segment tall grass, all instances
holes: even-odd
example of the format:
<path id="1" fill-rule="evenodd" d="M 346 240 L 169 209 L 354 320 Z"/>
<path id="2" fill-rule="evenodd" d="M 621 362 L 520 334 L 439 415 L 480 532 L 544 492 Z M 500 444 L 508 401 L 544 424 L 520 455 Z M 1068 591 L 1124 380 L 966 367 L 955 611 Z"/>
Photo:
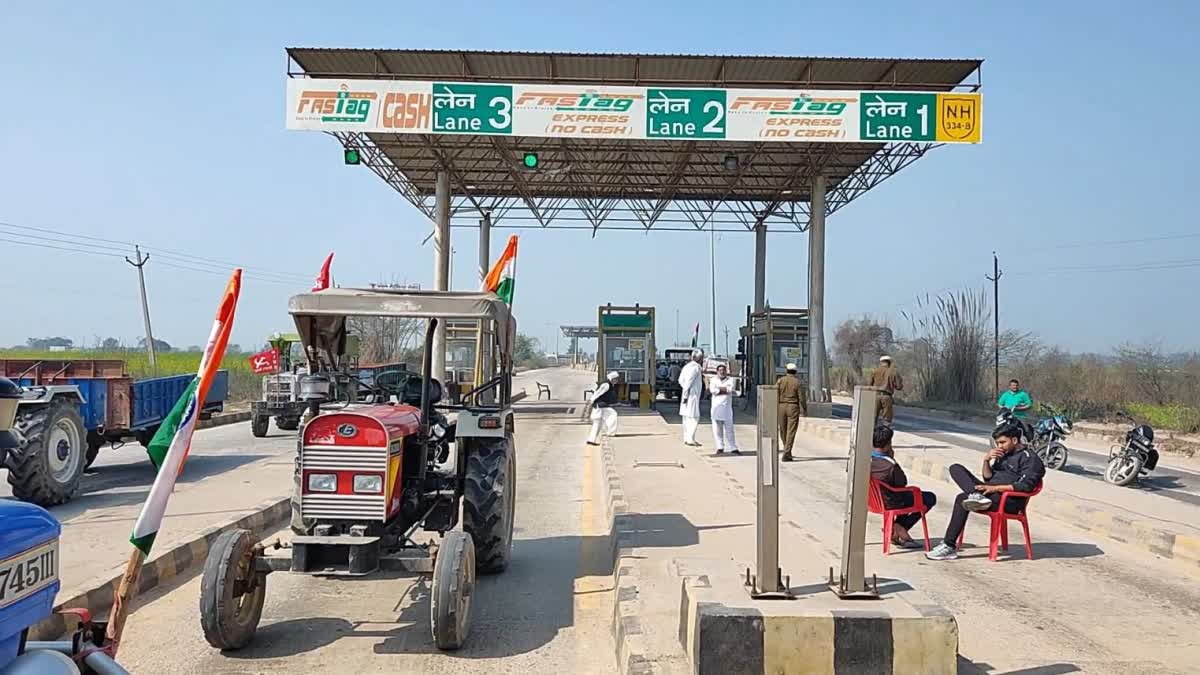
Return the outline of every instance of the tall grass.
<path id="1" fill-rule="evenodd" d="M 71 360 L 80 359 L 115 359 L 124 361 L 129 375 L 135 379 L 196 373 L 202 354 L 198 351 L 170 351 L 156 354 L 157 373 L 150 367 L 148 356 L 144 350 L 73 350 L 54 352 L 16 348 L 12 349 L 0 349 L 0 358 L 17 359 Z M 230 402 L 242 402 L 257 399 L 261 392 L 261 378 L 252 372 L 246 355 L 238 353 L 226 353 L 220 368 L 229 371 L 230 391 Z"/>

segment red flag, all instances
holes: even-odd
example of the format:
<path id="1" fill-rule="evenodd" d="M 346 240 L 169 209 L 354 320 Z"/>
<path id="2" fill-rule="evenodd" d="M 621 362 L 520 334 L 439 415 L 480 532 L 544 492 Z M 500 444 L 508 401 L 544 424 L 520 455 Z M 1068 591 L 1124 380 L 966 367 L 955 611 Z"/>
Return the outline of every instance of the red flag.
<path id="1" fill-rule="evenodd" d="M 330 276 L 330 268 L 334 253 L 329 253 L 321 267 L 319 273 L 316 278 L 316 285 L 312 288 L 312 292 L 316 292 L 328 289 L 331 285 Z"/>
<path id="2" fill-rule="evenodd" d="M 276 373 L 280 370 L 280 352 L 275 347 L 259 353 L 248 357 L 253 373 L 257 375 Z"/>

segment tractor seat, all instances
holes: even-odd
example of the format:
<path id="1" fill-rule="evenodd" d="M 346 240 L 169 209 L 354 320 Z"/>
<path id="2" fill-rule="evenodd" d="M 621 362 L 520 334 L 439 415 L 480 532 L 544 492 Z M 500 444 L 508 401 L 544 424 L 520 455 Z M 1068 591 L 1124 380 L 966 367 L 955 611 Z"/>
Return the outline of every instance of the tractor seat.
<path id="1" fill-rule="evenodd" d="M 421 402 L 422 389 L 421 385 L 423 380 L 420 376 L 413 376 L 406 382 L 403 399 L 404 403 L 415 406 L 420 406 Z M 435 378 L 431 378 L 429 386 L 429 397 L 431 405 L 436 405 L 442 400 L 444 393 L 444 389 L 440 381 Z"/>

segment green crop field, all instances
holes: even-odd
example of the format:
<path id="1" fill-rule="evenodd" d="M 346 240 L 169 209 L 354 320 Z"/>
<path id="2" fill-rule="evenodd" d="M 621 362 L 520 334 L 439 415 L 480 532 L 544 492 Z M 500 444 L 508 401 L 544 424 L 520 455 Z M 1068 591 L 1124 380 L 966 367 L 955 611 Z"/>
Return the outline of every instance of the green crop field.
<path id="1" fill-rule="evenodd" d="M 150 367 L 147 354 L 140 350 L 73 350 L 58 352 L 18 349 L 0 349 L 0 358 L 61 360 L 84 359 L 117 359 L 125 361 L 128 374 L 135 379 L 144 379 L 156 376 Z M 229 371 L 231 402 L 239 402 L 257 399 L 261 391 L 261 377 L 252 373 L 246 354 L 226 354 L 220 368 Z M 164 376 L 196 373 L 202 353 L 197 351 L 171 351 L 157 354 L 157 376 Z"/>

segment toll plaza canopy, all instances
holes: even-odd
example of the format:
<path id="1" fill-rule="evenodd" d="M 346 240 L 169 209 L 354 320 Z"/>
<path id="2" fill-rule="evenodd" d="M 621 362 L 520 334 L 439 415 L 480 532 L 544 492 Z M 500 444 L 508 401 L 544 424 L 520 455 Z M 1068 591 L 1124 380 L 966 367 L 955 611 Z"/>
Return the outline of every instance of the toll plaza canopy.
<path id="1" fill-rule="evenodd" d="M 453 224 L 475 226 L 484 212 L 499 226 L 740 231 L 802 231 L 808 228 L 815 184 L 826 215 L 834 212 L 941 144 L 981 142 L 981 60 L 715 56 L 289 48 L 287 128 L 328 132 L 424 214 L 434 219 L 438 173 L 449 174 Z"/>

